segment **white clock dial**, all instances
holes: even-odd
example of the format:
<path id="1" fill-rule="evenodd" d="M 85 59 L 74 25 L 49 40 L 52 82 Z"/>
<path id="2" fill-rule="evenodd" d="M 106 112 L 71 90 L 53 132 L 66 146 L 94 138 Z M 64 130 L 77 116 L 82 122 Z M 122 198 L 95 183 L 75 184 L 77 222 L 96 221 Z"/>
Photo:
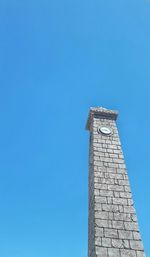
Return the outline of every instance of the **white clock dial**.
<path id="1" fill-rule="evenodd" d="M 102 126 L 104 127 L 99 127 L 98 131 L 99 129 L 99 133 L 100 132 L 105 135 L 109 135 L 112 134 L 112 130 L 108 127 L 106 127 Z"/>

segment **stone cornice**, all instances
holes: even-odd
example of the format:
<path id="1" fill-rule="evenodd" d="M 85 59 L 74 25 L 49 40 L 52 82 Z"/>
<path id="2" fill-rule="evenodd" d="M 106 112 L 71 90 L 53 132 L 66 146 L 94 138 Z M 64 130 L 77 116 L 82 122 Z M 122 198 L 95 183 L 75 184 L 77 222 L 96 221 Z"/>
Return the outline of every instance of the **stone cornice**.
<path id="1" fill-rule="evenodd" d="M 91 107 L 90 110 L 88 117 L 88 119 L 86 125 L 86 129 L 89 130 L 90 130 L 90 126 L 93 119 L 93 117 L 103 118 L 106 119 L 104 118 L 109 119 L 116 120 L 118 115 L 118 111 L 113 110 L 109 110 L 105 108 L 101 107 Z"/>

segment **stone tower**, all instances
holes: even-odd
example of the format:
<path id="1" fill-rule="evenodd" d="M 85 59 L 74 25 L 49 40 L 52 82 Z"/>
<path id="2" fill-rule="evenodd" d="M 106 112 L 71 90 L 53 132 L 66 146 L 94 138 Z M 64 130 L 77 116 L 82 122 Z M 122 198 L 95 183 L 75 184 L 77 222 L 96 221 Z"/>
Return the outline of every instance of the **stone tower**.
<path id="1" fill-rule="evenodd" d="M 145 257 L 145 255 L 138 226 L 136 215 L 134 207 L 125 164 L 122 151 L 116 124 L 116 120 L 118 115 L 118 112 L 97 107 L 99 108 L 91 108 L 87 122 L 86 129 L 90 131 L 89 167 L 89 205 L 88 228 L 88 257 Z"/>

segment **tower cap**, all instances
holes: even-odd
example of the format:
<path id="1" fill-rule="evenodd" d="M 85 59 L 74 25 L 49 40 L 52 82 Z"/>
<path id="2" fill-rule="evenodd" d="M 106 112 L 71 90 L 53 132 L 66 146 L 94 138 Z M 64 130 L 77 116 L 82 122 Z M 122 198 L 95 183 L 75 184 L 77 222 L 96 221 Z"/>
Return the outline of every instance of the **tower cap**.
<path id="1" fill-rule="evenodd" d="M 104 118 L 109 119 L 116 120 L 118 115 L 118 111 L 114 110 L 110 110 L 102 107 L 91 107 L 89 113 L 86 125 L 86 129 L 89 130 L 90 130 L 90 126 L 93 119 L 93 117 L 101 118 L 106 119 Z"/>

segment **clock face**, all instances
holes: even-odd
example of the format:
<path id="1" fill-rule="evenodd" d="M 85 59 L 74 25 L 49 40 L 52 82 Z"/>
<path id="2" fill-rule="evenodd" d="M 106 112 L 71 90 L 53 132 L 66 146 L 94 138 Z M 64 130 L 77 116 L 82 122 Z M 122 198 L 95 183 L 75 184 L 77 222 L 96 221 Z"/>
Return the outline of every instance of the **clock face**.
<path id="1" fill-rule="evenodd" d="M 112 130 L 108 127 L 106 127 L 102 126 L 104 127 L 99 127 L 98 131 L 105 135 L 109 135 L 112 134 Z"/>

